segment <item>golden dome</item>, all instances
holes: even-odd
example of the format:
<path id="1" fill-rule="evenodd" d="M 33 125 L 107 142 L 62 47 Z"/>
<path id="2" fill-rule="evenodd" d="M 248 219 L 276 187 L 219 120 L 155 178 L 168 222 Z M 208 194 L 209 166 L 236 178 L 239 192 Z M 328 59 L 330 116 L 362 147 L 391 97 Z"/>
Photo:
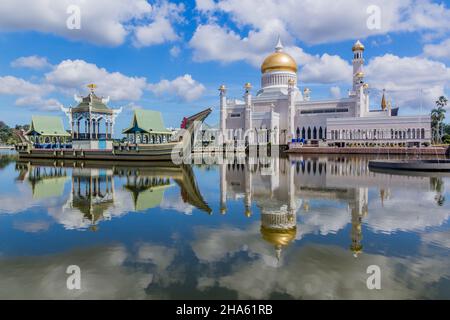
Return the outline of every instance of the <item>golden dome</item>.
<path id="1" fill-rule="evenodd" d="M 297 71 L 297 65 L 294 59 L 289 55 L 283 52 L 275 52 L 268 56 L 264 61 L 261 67 L 261 72 L 264 73 L 274 71 L 290 71 L 296 73 Z"/>
<path id="2" fill-rule="evenodd" d="M 354 45 L 353 44 L 352 51 L 354 51 L 359 50 L 364 51 L 365 48 L 363 44 L 358 40 Z"/>
<path id="3" fill-rule="evenodd" d="M 283 47 L 280 38 L 276 47 L 275 52 L 266 57 L 261 66 L 261 72 L 264 73 L 274 71 L 290 71 L 296 73 L 298 69 L 296 61 L 288 54 L 283 52 Z"/>
<path id="4" fill-rule="evenodd" d="M 356 77 L 359 78 L 360 78 L 364 77 L 364 73 L 362 72 L 358 72 L 357 74 L 356 72 Z"/>
<path id="5" fill-rule="evenodd" d="M 295 239 L 296 235 L 296 227 L 295 227 L 288 229 L 279 229 L 269 228 L 262 226 L 261 227 L 260 231 L 264 240 L 276 246 L 286 246 Z"/>

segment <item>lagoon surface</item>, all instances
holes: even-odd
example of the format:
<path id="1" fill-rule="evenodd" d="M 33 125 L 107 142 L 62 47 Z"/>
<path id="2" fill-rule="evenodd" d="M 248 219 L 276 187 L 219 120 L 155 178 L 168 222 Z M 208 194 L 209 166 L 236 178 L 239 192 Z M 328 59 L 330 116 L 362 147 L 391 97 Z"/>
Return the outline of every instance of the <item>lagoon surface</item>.
<path id="1" fill-rule="evenodd" d="M 19 161 L 14 154 L 2 153 L 0 160 L 0 299 L 11 299 L 305 299 L 385 299 L 450 298 L 450 175 L 368 171 L 368 156 L 301 156 L 267 159 L 233 159 L 228 164 L 214 165 L 199 164 L 179 167 L 163 163 L 84 163 L 36 161 Z M 77 265 L 81 272 L 81 289 L 67 289 L 67 267 Z M 366 283 L 368 277 L 367 268 L 376 265 L 381 272 L 380 289 L 369 290 Z"/>

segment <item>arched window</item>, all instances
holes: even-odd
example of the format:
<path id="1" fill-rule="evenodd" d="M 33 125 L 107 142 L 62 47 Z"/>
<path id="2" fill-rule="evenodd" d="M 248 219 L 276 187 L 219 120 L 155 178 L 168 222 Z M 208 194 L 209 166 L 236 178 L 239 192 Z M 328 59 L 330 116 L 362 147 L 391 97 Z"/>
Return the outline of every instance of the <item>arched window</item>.
<path id="1" fill-rule="evenodd" d="M 319 129 L 319 139 L 323 139 L 323 131 L 321 126 Z"/>
<path id="2" fill-rule="evenodd" d="M 313 139 L 317 139 L 317 130 L 315 126 L 313 129 Z"/>
<path id="3" fill-rule="evenodd" d="M 425 131 L 423 127 L 421 130 L 421 139 L 425 139 Z"/>
<path id="4" fill-rule="evenodd" d="M 296 135 L 297 140 L 299 137 L 300 139 L 300 130 L 297 126 Z"/>
<path id="5" fill-rule="evenodd" d="M 312 128 L 308 127 L 307 134 L 307 139 L 311 139 L 311 129 Z"/>
<path id="6" fill-rule="evenodd" d="M 302 130 L 302 138 L 305 139 L 306 138 L 305 127 L 303 127 Z"/>

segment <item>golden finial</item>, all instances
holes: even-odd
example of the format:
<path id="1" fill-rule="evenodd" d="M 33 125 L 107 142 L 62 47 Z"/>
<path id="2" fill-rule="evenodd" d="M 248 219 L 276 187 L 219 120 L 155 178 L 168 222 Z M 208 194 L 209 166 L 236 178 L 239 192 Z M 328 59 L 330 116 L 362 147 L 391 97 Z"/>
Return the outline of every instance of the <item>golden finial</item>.
<path id="1" fill-rule="evenodd" d="M 87 85 L 87 87 L 91 90 L 89 91 L 94 92 L 94 89 L 98 88 L 96 87 L 98 86 L 92 83 Z"/>
<path id="2" fill-rule="evenodd" d="M 248 83 L 245 83 L 244 87 L 245 89 L 250 90 L 252 88 L 251 83 L 247 82 Z"/>
<path id="3" fill-rule="evenodd" d="M 383 111 L 386 110 L 387 105 L 385 97 L 385 89 L 383 89 L 383 93 L 381 103 L 381 107 Z"/>

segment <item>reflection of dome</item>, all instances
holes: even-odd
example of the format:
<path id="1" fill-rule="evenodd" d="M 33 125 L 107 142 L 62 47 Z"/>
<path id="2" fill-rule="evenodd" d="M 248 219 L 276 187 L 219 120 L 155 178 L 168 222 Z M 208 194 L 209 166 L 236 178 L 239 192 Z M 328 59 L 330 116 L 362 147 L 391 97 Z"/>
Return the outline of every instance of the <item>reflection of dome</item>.
<path id="1" fill-rule="evenodd" d="M 296 227 L 291 228 L 287 229 L 282 229 L 268 228 L 263 226 L 262 225 L 260 230 L 263 238 L 263 239 L 277 247 L 280 246 L 286 246 L 295 239 L 297 230 Z"/>
<path id="2" fill-rule="evenodd" d="M 356 257 L 361 253 L 362 253 L 363 246 L 360 244 L 353 244 L 350 246 L 350 250 L 354 253 L 352 254 Z"/>
<path id="3" fill-rule="evenodd" d="M 283 47 L 279 39 L 275 52 L 266 57 L 264 61 L 261 66 L 261 72 L 264 73 L 274 71 L 290 71 L 296 73 L 298 68 L 297 69 L 297 64 L 295 60 L 288 54 L 283 52 Z"/>

